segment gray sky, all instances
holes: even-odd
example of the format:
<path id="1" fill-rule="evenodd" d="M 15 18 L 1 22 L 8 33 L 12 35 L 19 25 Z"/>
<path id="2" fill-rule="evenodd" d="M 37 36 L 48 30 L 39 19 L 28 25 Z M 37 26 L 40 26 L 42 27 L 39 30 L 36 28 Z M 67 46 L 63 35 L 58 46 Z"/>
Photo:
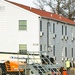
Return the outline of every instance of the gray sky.
<path id="1" fill-rule="evenodd" d="M 29 6 L 36 8 L 36 6 L 33 2 L 37 0 L 8 0 L 11 1 L 16 2 L 22 4 Z M 48 7 L 46 7 L 44 8 L 48 11 L 50 11 L 52 10 Z"/>
<path id="2" fill-rule="evenodd" d="M 35 0 L 8 0 L 11 1 L 16 2 L 22 4 L 33 7 L 35 7 L 34 3 L 32 2 Z"/>

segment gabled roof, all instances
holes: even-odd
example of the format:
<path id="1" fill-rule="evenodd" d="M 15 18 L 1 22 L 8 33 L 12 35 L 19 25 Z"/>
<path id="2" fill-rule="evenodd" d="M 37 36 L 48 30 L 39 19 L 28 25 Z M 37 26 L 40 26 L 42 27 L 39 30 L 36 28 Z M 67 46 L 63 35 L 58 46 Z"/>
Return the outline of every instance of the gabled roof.
<path id="1" fill-rule="evenodd" d="M 67 23 L 74 25 L 75 25 L 75 22 L 62 16 L 49 12 L 48 12 L 34 8 L 27 6 L 17 3 L 6 0 L 4 1 L 6 1 L 17 6 L 27 10 L 32 12 L 41 16 L 41 17 L 48 18 L 59 21 Z"/>

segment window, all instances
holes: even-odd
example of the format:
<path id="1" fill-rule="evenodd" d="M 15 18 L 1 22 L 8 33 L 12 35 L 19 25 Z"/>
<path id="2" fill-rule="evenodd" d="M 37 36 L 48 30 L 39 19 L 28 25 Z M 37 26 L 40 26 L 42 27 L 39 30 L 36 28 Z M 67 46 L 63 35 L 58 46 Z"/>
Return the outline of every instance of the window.
<path id="1" fill-rule="evenodd" d="M 65 57 L 67 57 L 67 47 L 65 47 Z"/>
<path id="2" fill-rule="evenodd" d="M 40 21 L 40 31 L 42 31 L 42 21 Z"/>
<path id="3" fill-rule="evenodd" d="M 27 44 L 19 44 L 19 53 L 23 54 L 27 54 Z"/>
<path id="4" fill-rule="evenodd" d="M 55 33 L 55 23 L 53 23 L 53 33 Z"/>
<path id="5" fill-rule="evenodd" d="M 27 30 L 27 20 L 19 20 L 19 30 Z"/>
<path id="6" fill-rule="evenodd" d="M 47 24 L 48 28 L 49 26 L 49 30 L 51 33 L 51 25 L 49 21 Z"/>
<path id="7" fill-rule="evenodd" d="M 63 28 L 63 24 L 62 27 L 62 36 L 63 34 L 63 30 L 64 32 Z"/>
<path id="8" fill-rule="evenodd" d="M 47 26 L 47 47 L 49 47 L 49 29 L 50 23 L 48 21 Z"/>
<path id="9" fill-rule="evenodd" d="M 65 26 L 65 35 L 67 35 L 67 26 Z"/>
<path id="10" fill-rule="evenodd" d="M 42 45 L 40 45 L 40 51 L 42 51 Z"/>
<path id="11" fill-rule="evenodd" d="M 73 47 L 72 49 L 72 58 L 73 56 Z"/>
<path id="12" fill-rule="evenodd" d="M 74 33 L 74 31 L 72 26 L 71 28 L 72 38 L 74 35 L 73 31 Z"/>
<path id="13" fill-rule="evenodd" d="M 5 10 L 5 6 L 0 5 L 0 11 L 4 11 Z"/>
<path id="14" fill-rule="evenodd" d="M 55 56 L 55 44 L 53 47 L 53 56 Z"/>

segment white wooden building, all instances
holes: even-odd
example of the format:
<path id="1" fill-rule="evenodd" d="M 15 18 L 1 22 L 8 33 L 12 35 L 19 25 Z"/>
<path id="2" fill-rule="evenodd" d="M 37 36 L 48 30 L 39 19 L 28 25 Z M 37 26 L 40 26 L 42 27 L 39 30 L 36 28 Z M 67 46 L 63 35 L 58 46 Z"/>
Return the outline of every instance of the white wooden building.
<path id="1" fill-rule="evenodd" d="M 74 56 L 75 52 L 75 22 L 72 21 L 66 18 L 65 18 L 62 16 L 49 12 L 44 11 L 30 7 L 24 5 L 9 1 L 2 1 L 0 0 L 0 52 L 13 52 L 18 53 L 16 52 L 26 53 L 28 51 L 49 51 L 48 53 L 50 57 L 53 57 L 57 60 L 55 61 L 62 64 L 63 60 L 67 60 L 65 59 L 68 58 L 72 61 L 73 60 L 75 60 L 75 54 Z"/>

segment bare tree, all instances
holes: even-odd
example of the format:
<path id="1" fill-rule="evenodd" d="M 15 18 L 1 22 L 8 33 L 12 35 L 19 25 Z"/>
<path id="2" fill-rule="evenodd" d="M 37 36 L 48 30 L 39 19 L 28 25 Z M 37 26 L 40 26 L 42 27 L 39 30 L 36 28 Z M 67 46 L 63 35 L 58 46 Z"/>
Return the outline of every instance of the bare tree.
<path id="1" fill-rule="evenodd" d="M 53 0 L 55 1 L 51 0 L 36 0 L 36 2 L 34 2 L 35 5 L 39 7 L 39 9 L 44 10 L 46 9 L 43 7 L 48 6 L 52 9 L 53 13 L 55 13 L 63 15 L 65 17 L 70 18 L 68 19 L 73 19 L 75 16 L 75 0 Z"/>
<path id="2" fill-rule="evenodd" d="M 37 6 L 38 9 L 45 10 L 44 8 L 45 4 L 44 0 L 36 0 L 38 1 L 33 3 Z"/>
<path id="3" fill-rule="evenodd" d="M 64 16 L 70 19 L 73 19 L 75 17 L 75 0 L 68 0 L 68 1 L 66 1 L 66 3 L 62 7 L 64 11 L 64 12 L 66 12 L 66 13 L 64 13 Z M 67 12 L 66 11 L 67 11 Z"/>
<path id="4" fill-rule="evenodd" d="M 45 7 L 45 6 L 49 6 L 52 10 L 55 14 L 56 13 L 55 8 L 53 5 L 52 1 L 50 0 L 38 0 L 34 1 L 34 3 L 38 9 L 45 10 L 46 10 Z"/>

